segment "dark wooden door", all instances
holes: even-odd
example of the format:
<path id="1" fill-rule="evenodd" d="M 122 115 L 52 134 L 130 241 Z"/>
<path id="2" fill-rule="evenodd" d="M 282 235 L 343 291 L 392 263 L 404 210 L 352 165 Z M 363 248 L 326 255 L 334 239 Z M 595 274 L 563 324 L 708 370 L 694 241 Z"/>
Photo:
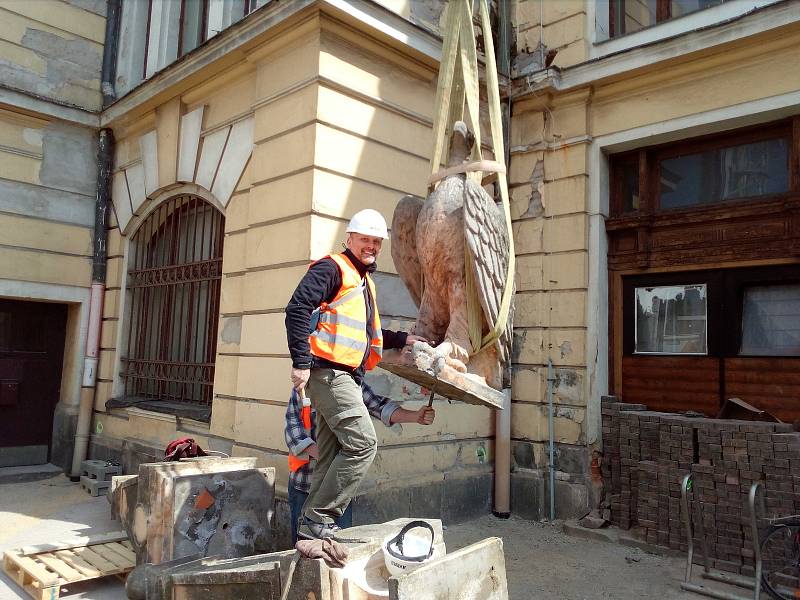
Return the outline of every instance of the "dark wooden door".
<path id="1" fill-rule="evenodd" d="M 0 455 L 3 449 L 40 447 L 49 450 L 52 431 L 54 410 L 59 398 L 61 381 L 67 314 L 67 305 L 59 304 L 0 299 Z"/>

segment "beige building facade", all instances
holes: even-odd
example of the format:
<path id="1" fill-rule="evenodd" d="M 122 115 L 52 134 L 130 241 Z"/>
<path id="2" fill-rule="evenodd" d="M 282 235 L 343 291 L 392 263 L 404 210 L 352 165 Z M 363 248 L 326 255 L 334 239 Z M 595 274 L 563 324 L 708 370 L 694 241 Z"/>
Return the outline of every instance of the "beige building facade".
<path id="1" fill-rule="evenodd" d="M 0 377 L 2 392 L 0 403 L 0 466 L 13 466 L 51 461 L 67 468 L 70 463 L 82 383 L 83 359 L 89 308 L 97 167 L 97 114 L 101 107 L 100 80 L 107 7 L 103 1 L 0 2 L 0 299 Z"/>
<path id="2" fill-rule="evenodd" d="M 3 298 L 19 298 L 41 288 L 43 300 L 68 303 L 60 411 L 77 416 L 91 269 L 96 160 L 85 173 L 61 164 L 81 185 L 55 184 L 45 168 L 49 122 L 83 133 L 91 146 L 98 130 L 112 131 L 115 138 L 102 329 L 88 448 L 92 457 L 120 460 L 126 469 L 159 457 L 169 440 L 192 436 L 203 448 L 257 458 L 287 480 L 284 414 L 290 387 L 283 309 L 310 261 L 340 249 L 347 220 L 357 210 L 373 206 L 388 219 L 404 194 L 426 195 L 441 38 L 442 2 L 198 0 L 185 15 L 179 1 L 121 2 L 116 30 L 116 74 L 102 91 L 117 98 L 101 107 L 99 77 L 79 86 L 71 76 L 49 110 L 67 122 L 29 108 L 42 87 L 13 92 L 29 103 L 10 109 L 11 85 L 2 87 L 2 147 L 19 164 L 1 177 L 38 190 L 58 188 L 58 198 L 3 211 L 2 250 L 23 258 L 3 261 Z M 764 197 L 789 238 L 797 228 L 792 200 L 800 185 L 798 158 L 800 3 L 796 0 L 737 2 L 521 0 L 491 3 L 495 23 L 507 15 L 513 28 L 511 79 L 501 94 L 510 107 L 510 185 L 517 263 L 511 398 L 512 512 L 535 519 L 548 516 L 549 472 L 548 389 L 552 398 L 556 515 L 581 516 L 600 501 L 601 397 L 610 393 L 674 410 L 698 408 L 667 403 L 662 366 L 635 362 L 678 354 L 703 337 L 706 352 L 685 352 L 691 361 L 727 358 L 717 349 L 709 310 L 662 318 L 672 337 L 642 338 L 649 312 L 637 320 L 627 295 L 669 287 L 708 285 L 700 274 L 726 277 L 744 267 L 792 268 L 799 261 L 791 243 L 742 259 L 723 247 L 750 217 L 713 211 L 763 209 Z M 455 520 L 492 510 L 495 420 L 490 410 L 437 399 L 435 425 L 378 428 L 380 451 L 356 504 L 356 521 L 425 514 Z M 665 213 L 669 191 L 699 177 L 681 163 L 670 163 L 679 180 L 662 170 L 665 161 L 699 152 L 742 172 L 742 152 L 749 160 L 743 191 L 720 197 L 689 187 L 697 201 Z M 395 329 L 410 328 L 417 313 L 391 262 L 389 243 L 380 259 L 377 281 L 382 319 Z M 377 391 L 415 407 L 426 400 L 419 387 L 377 369 L 368 380 Z M 15 57 L 52 76 L 37 53 L 24 57 L 26 30 L 4 26 Z M 102 55 L 105 21 L 96 13 L 96 30 L 71 32 Z M 785 157 L 786 177 L 757 161 L 766 150 Z M 708 238 L 690 231 L 734 219 Z M 12 1 L 0 6 L 16 20 L 46 17 L 20 14 Z M 74 0 L 58 10 L 86 12 L 89 2 Z M 85 212 L 79 220 L 66 201 L 77 195 Z M 59 153 L 60 160 L 77 160 L 93 151 Z M 752 143 L 767 144 L 732 154 L 724 150 Z M 792 288 L 776 291 L 792 307 Z M 669 314 L 677 305 L 656 294 Z M 38 205 L 54 216 L 35 220 Z M 702 257 L 706 238 L 717 250 Z M 644 343 L 662 344 L 650 353 Z"/>

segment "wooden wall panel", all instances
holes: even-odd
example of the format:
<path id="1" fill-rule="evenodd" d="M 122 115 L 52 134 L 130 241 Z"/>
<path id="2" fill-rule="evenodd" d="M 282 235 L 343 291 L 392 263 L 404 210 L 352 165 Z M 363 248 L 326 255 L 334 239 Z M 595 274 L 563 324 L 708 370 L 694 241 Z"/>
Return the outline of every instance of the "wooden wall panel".
<path id="1" fill-rule="evenodd" d="M 800 418 L 800 358 L 763 357 L 765 358 L 725 358 L 725 398 L 737 397 L 761 409 L 769 412 L 785 422 L 792 422 Z"/>
<path id="2" fill-rule="evenodd" d="M 719 409 L 719 359 L 710 357 L 696 356 L 681 357 L 677 356 L 649 356 L 636 355 L 622 357 L 622 386 L 621 397 L 623 402 L 645 404 L 651 410 L 669 412 L 677 412 L 690 410 L 701 412 L 709 416 L 716 416 Z"/>

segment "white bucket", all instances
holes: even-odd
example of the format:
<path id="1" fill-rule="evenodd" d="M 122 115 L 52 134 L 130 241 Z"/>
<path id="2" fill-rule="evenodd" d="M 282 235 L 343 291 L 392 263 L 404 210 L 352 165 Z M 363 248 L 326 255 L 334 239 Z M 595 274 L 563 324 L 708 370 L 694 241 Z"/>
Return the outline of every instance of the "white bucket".
<path id="1" fill-rule="evenodd" d="M 434 558 L 434 531 L 430 524 L 424 521 L 411 521 L 397 535 L 389 536 L 383 540 L 382 548 L 386 567 L 390 574 L 394 576 L 409 572 Z M 411 529 L 424 528 L 429 530 L 430 535 L 421 535 L 408 533 Z"/>

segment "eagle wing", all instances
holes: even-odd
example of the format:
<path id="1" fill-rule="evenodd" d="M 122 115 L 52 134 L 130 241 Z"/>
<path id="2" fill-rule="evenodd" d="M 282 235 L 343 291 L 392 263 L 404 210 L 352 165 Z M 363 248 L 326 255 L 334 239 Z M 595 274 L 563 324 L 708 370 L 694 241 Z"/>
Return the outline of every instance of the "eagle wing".
<path id="1" fill-rule="evenodd" d="M 490 330 L 494 328 L 498 320 L 509 260 L 509 238 L 503 214 L 493 200 L 481 186 L 467 179 L 464 191 L 464 229 L 466 243 L 473 257 L 472 267 L 481 306 Z M 513 300 L 505 327 L 497 342 L 501 360 L 506 361 L 510 356 L 513 333 Z"/>
<path id="2" fill-rule="evenodd" d="M 394 264 L 402 280 L 405 284 L 418 308 L 421 303 L 423 288 L 423 274 L 416 247 L 416 229 L 418 217 L 424 203 L 422 198 L 410 194 L 402 198 L 395 209 L 392 221 L 391 253 Z"/>

